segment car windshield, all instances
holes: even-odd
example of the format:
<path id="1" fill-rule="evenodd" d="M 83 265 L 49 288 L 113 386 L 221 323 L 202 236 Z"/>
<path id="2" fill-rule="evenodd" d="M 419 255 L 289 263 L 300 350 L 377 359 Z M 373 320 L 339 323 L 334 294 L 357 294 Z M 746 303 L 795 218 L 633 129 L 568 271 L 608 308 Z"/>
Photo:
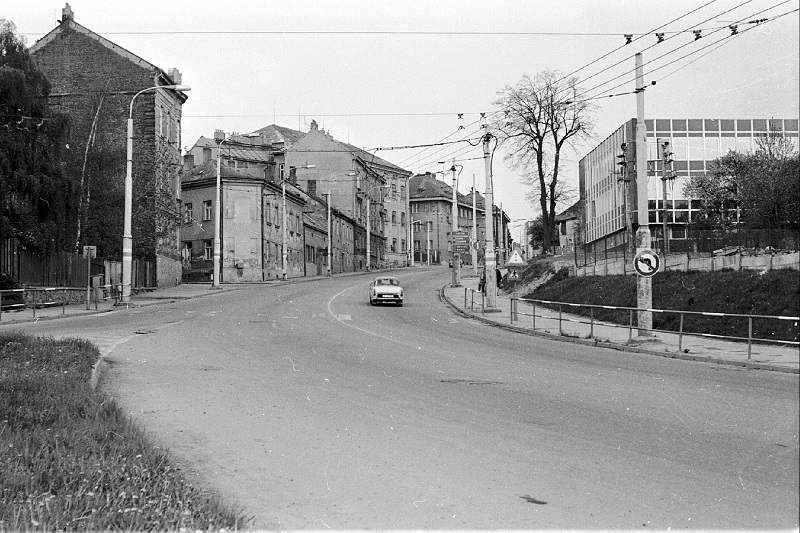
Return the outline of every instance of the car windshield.
<path id="1" fill-rule="evenodd" d="M 376 281 L 376 285 L 381 285 L 386 286 L 390 285 L 394 286 L 398 286 L 400 285 L 398 279 L 385 278 L 383 279 L 377 279 Z"/>

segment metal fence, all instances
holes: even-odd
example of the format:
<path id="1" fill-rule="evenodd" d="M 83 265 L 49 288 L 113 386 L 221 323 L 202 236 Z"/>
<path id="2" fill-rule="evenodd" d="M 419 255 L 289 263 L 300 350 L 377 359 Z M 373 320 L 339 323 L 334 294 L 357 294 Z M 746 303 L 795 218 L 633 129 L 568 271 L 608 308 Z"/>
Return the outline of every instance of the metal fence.
<path id="1" fill-rule="evenodd" d="M 757 342 L 778 344 L 799 347 L 798 334 L 794 334 L 794 340 L 771 338 L 758 338 L 753 335 L 753 320 L 766 321 L 792 321 L 796 330 L 800 317 L 761 315 L 748 315 L 724 313 L 650 309 L 582 304 L 522 298 L 511 298 L 510 322 L 519 322 L 519 316 L 529 316 L 532 320 L 532 328 L 536 330 L 536 318 L 557 319 L 559 334 L 563 334 L 562 322 L 574 322 L 590 325 L 589 338 L 594 338 L 594 326 L 601 323 L 594 319 L 594 312 L 598 309 L 619 311 L 628 314 L 628 325 L 602 321 L 603 326 L 628 329 L 629 341 L 633 338 L 633 329 L 638 329 L 635 318 L 639 311 L 644 311 L 662 314 L 678 315 L 678 330 L 653 328 L 646 331 L 679 334 L 678 347 L 680 352 L 683 348 L 683 336 L 691 336 L 743 341 L 747 342 L 749 360 L 751 356 L 752 344 Z M 712 319 L 733 318 L 747 320 L 747 336 L 724 335 L 685 330 L 686 317 L 707 317 Z M 563 307 L 589 309 L 589 321 L 563 316 Z M 557 317 L 537 313 L 537 309 L 557 311 Z M 528 313 L 519 311 L 519 302 L 530 306 L 532 312 Z"/>

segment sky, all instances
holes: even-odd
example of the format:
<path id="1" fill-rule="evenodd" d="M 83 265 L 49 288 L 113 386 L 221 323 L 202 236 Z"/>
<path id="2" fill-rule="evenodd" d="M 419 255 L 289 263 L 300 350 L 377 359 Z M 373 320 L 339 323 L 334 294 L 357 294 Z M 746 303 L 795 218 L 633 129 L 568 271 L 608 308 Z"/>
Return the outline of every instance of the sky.
<path id="1" fill-rule="evenodd" d="M 178 68 L 191 90 L 183 108 L 182 145 L 190 148 L 200 136 L 213 136 L 214 130 L 245 133 L 273 123 L 306 132 L 312 119 L 339 140 L 357 145 L 412 172 L 447 171 L 455 158 L 459 173 L 459 192 L 468 193 L 474 177 L 478 191 L 484 193 L 485 174 L 481 148 L 463 141 L 480 137 L 481 113 L 496 113 L 499 90 L 549 69 L 579 78 L 579 85 L 597 105 L 595 139 L 565 152 L 562 179 L 577 192 L 578 160 L 635 114 L 634 54 L 643 52 L 645 80 L 645 105 L 645 118 L 798 118 L 800 0 L 505 0 L 501 2 L 462 0 L 326 0 L 282 2 L 239 0 L 235 2 L 71 0 L 75 21 L 162 69 Z M 492 161 L 495 200 L 511 219 L 515 239 L 524 221 L 540 214 L 517 170 L 508 166 L 500 144 Z M 12 21 L 30 45 L 55 27 L 65 3 L 46 0 L 1 0 L 0 17 Z M 407 149 L 392 148 L 442 143 L 453 144 Z M 727 27 L 737 23 L 737 36 Z M 659 44 L 655 32 L 666 34 Z M 626 46 L 625 33 L 633 36 Z"/>

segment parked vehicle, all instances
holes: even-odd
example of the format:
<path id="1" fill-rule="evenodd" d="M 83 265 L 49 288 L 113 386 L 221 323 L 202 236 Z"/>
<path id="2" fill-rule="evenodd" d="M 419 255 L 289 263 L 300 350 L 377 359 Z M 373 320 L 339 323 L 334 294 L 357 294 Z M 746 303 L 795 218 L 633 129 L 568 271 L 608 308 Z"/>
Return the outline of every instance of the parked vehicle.
<path id="1" fill-rule="evenodd" d="M 404 296 L 404 292 L 399 280 L 395 277 L 379 276 L 370 284 L 369 295 L 369 301 L 371 305 L 375 305 L 379 303 L 393 303 L 399 306 L 403 306 Z"/>

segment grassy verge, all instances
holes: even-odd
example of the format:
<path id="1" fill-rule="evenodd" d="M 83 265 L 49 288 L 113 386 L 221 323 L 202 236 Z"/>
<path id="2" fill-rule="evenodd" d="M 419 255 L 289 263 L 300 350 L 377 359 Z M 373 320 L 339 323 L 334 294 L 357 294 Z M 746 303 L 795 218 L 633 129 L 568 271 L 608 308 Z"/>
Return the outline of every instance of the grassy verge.
<path id="1" fill-rule="evenodd" d="M 660 273 L 652 278 L 653 307 L 659 309 L 711 312 L 750 315 L 795 316 L 800 315 L 800 278 L 794 270 L 776 270 L 767 272 L 750 271 L 688 272 L 674 272 Z M 636 276 L 613 276 L 567 277 L 563 272 L 524 297 L 563 302 L 624 307 L 636 307 Z M 685 315 L 683 331 L 747 337 L 748 319 L 728 317 L 709 317 Z M 795 321 L 753 319 L 753 334 L 755 338 L 798 341 L 798 325 Z M 679 314 L 653 313 L 653 324 L 656 329 L 679 331 Z M 629 312 L 603 309 L 593 309 L 595 319 L 625 324 L 629 323 Z M 589 309 L 571 308 L 566 312 L 589 316 Z"/>
<path id="2" fill-rule="evenodd" d="M 87 341 L 39 339 L 12 332 L 0 334 L 0 504 L 0 531 L 111 530 L 156 530 L 160 531 L 231 530 L 241 528 L 247 521 L 240 509 L 227 507 L 217 496 L 192 486 L 173 465 L 167 452 L 154 446 L 142 430 L 129 419 L 114 402 L 90 388 L 91 369 L 99 356 L 97 349 Z"/>

